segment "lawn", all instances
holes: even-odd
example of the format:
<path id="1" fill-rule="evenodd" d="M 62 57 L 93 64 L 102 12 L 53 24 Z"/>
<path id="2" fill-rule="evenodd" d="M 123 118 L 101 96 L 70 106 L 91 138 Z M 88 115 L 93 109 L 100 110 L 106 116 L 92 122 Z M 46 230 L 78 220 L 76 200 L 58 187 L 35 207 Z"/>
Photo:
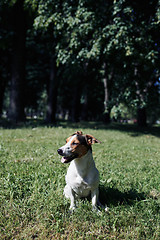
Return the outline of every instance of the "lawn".
<path id="1" fill-rule="evenodd" d="M 160 130 L 158 127 L 139 130 L 135 126 L 123 125 L 113 125 L 106 127 L 98 123 L 69 124 L 64 122 L 54 127 L 49 127 L 32 125 L 21 126 L 14 128 L 0 128 L 0 235 L 0 239 L 108 239 L 160 239 Z M 57 149 L 65 143 L 65 139 L 77 130 L 81 130 L 85 133 L 92 134 L 103 143 L 93 145 L 93 153 L 95 162 L 100 174 L 100 200 L 110 208 L 107 214 L 103 209 L 99 215 L 92 211 L 91 203 L 87 200 L 79 200 L 77 210 L 72 214 L 69 213 L 69 201 L 63 197 L 63 189 L 65 185 L 65 176 L 68 165 L 60 163 L 60 158 L 57 153 Z"/>

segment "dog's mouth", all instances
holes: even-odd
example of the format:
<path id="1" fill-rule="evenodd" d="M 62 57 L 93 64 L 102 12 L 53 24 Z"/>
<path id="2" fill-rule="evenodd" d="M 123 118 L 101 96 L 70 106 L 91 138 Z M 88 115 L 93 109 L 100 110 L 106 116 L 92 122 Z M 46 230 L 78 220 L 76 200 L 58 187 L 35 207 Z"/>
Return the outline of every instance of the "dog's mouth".
<path id="1" fill-rule="evenodd" d="M 73 155 L 68 157 L 64 156 L 62 157 L 61 162 L 64 163 L 69 163 L 70 162 L 78 156 L 75 155 Z"/>
<path id="2" fill-rule="evenodd" d="M 64 154 L 62 149 L 59 149 L 57 150 L 58 154 L 62 156 L 61 162 L 64 163 L 68 163 L 72 161 L 74 159 L 78 157 L 78 154 L 76 153 L 72 153 L 68 156 L 65 155 L 67 154 Z"/>

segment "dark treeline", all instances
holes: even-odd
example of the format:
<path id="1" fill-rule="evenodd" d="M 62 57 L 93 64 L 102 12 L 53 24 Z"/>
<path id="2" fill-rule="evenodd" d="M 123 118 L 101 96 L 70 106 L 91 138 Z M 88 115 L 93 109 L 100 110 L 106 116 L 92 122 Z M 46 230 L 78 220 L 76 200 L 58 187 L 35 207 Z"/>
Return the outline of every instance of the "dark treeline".
<path id="1" fill-rule="evenodd" d="M 54 123 L 58 117 L 65 118 L 75 122 L 82 120 L 102 120 L 108 123 L 112 117 L 116 120 L 122 118 L 135 118 L 140 126 L 146 125 L 147 121 L 154 123 L 160 116 L 160 110 L 159 106 L 160 94 L 160 5 L 158 0 L 139 1 L 115 0 L 101 0 L 97 1 L 85 0 L 66 1 L 62 0 L 43 0 L 39 1 L 33 0 L 2 0 L 0 4 L 0 116 L 6 115 L 9 120 L 17 122 L 25 120 L 28 116 L 33 117 L 35 114 L 45 119 L 47 123 Z"/>

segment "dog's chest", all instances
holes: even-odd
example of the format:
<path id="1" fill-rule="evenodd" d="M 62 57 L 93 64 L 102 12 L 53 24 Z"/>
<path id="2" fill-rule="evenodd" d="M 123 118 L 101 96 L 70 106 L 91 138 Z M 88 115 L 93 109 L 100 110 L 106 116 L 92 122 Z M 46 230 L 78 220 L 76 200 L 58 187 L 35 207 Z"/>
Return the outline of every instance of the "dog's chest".
<path id="1" fill-rule="evenodd" d="M 92 187 L 89 182 L 87 178 L 84 178 L 84 179 L 77 175 L 76 177 L 75 175 L 74 182 L 70 182 L 70 185 L 74 191 L 78 196 L 84 197 L 88 196 L 92 188 Z"/>
<path id="2" fill-rule="evenodd" d="M 89 195 L 91 191 L 97 187 L 99 183 L 99 176 L 98 171 L 95 166 L 92 156 L 92 155 L 89 151 L 86 156 L 76 161 L 72 161 L 68 169 L 66 177 L 66 182 L 74 191 L 77 195 L 81 197 L 85 197 Z"/>
<path id="3" fill-rule="evenodd" d="M 91 175 L 90 174 L 86 174 L 80 175 L 75 171 L 68 171 L 66 177 L 66 182 L 74 191 L 79 197 L 86 197 L 90 194 L 90 190 L 91 191 L 93 187 L 94 189 L 95 182 Z M 81 174 L 83 173 L 82 171 Z"/>

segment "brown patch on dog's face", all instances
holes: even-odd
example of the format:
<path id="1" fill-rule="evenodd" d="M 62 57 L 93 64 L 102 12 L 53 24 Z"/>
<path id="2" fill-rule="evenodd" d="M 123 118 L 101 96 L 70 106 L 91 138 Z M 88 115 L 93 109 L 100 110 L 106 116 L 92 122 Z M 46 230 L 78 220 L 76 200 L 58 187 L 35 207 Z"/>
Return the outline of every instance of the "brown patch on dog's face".
<path id="1" fill-rule="evenodd" d="M 71 143 L 72 153 L 76 154 L 78 157 L 79 158 L 80 158 L 85 155 L 88 151 L 90 147 L 88 145 L 86 141 L 85 136 L 79 135 L 78 136 L 76 135 L 74 139 L 73 138 Z"/>
<path id="2" fill-rule="evenodd" d="M 68 143 L 72 136 L 71 136 L 66 139 L 66 143 Z"/>

